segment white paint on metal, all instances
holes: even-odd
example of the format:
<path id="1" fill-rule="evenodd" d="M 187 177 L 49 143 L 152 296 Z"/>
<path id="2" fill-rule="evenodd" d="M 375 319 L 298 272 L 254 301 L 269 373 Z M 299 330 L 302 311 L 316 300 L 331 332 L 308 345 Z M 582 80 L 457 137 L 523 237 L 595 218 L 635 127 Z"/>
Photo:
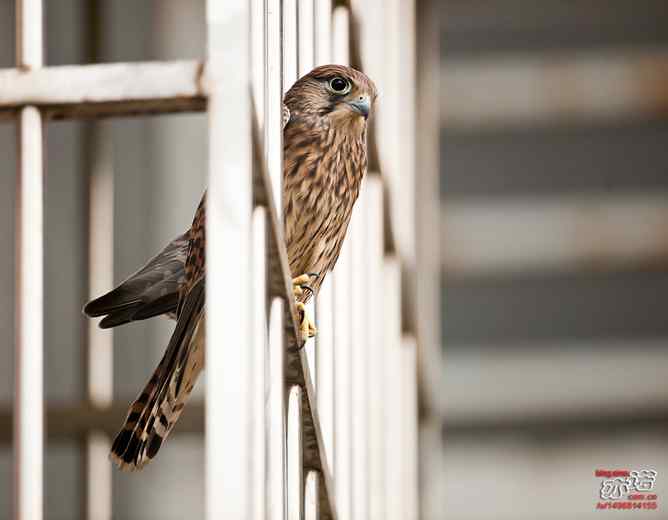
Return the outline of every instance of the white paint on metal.
<path id="1" fill-rule="evenodd" d="M 100 128 L 95 128 L 91 145 L 93 157 L 89 183 L 89 226 L 88 233 L 89 241 L 88 254 L 89 298 L 91 299 L 105 293 L 113 288 L 114 230 L 113 220 L 114 192 L 114 176 L 112 160 L 111 142 Z M 86 510 L 89 520 L 106 520 L 112 518 L 112 472 L 113 468 L 108 459 L 111 443 L 107 435 L 94 431 L 87 439 L 86 470 Z M 94 407 L 109 407 L 113 400 L 113 329 L 105 330 L 100 329 L 96 321 L 89 320 L 87 324 L 88 328 L 88 340 L 86 356 L 87 370 L 87 386 L 88 400 Z"/>
<path id="2" fill-rule="evenodd" d="M 244 2 L 234 4 L 209 1 L 207 7 L 209 65 L 209 164 L 207 214 L 207 314 L 212 317 L 206 320 L 206 361 L 208 373 L 216 376 L 207 378 L 206 426 L 206 514 L 211 519 L 227 516 L 237 518 L 250 518 L 252 513 L 252 403 L 252 350 L 250 257 L 251 253 L 251 178 L 252 174 L 250 108 L 250 6 Z"/>
<path id="3" fill-rule="evenodd" d="M 468 130 L 497 126 L 539 124 L 571 124 L 579 122 L 611 121 L 655 115 L 668 107 L 668 53 L 662 48 L 626 52 L 594 51 L 568 55 L 543 53 L 538 57 L 513 54 L 496 55 L 492 58 L 480 58 L 463 61 L 455 59 L 447 60 L 442 70 L 441 109 L 441 120 L 448 128 Z"/>
<path id="4" fill-rule="evenodd" d="M 282 184 L 283 180 L 282 163 L 282 104 L 283 92 L 282 88 L 283 54 L 281 39 L 282 16 L 281 7 L 281 0 L 265 0 L 266 4 L 265 76 L 266 80 L 265 91 L 265 110 L 266 118 L 264 130 L 264 144 L 265 158 L 269 175 L 272 185 L 273 196 L 277 209 L 277 217 L 281 223 L 283 216 L 282 205 Z"/>
<path id="5" fill-rule="evenodd" d="M 44 406 L 43 381 L 44 338 L 43 333 L 44 311 L 43 265 L 44 251 L 43 221 L 44 217 L 44 180 L 42 122 L 40 112 L 34 107 L 26 107 L 20 112 L 19 137 L 20 145 L 17 214 L 17 241 L 16 350 L 14 460 L 15 468 L 16 518 L 22 520 L 42 519 L 43 495 L 43 410 Z"/>
<path id="6" fill-rule="evenodd" d="M 649 193 L 637 193 L 623 196 L 600 195 L 505 199 L 501 202 L 479 198 L 447 204 L 442 211 L 443 269 L 448 276 L 469 276 L 515 272 L 596 269 L 627 269 L 657 263 L 668 257 L 668 242 L 665 231 L 668 220 L 668 203 L 664 195 Z"/>
<path id="7" fill-rule="evenodd" d="M 283 20 L 282 44 L 283 46 L 283 92 L 286 93 L 298 78 L 298 30 L 297 7 L 297 0 L 283 0 L 282 4 L 283 8 L 282 14 Z"/>
<path id="8" fill-rule="evenodd" d="M 305 484 L 304 511 L 304 520 L 318 520 L 320 516 L 318 494 L 320 485 L 318 472 L 313 470 L 308 472 Z"/>
<path id="9" fill-rule="evenodd" d="M 266 242 L 267 232 L 267 213 L 266 208 L 259 206 L 253 211 L 252 232 L 253 293 L 252 297 L 253 305 L 253 343 L 252 380 L 253 405 L 252 451 L 253 455 L 252 464 L 252 503 L 253 513 L 252 518 L 256 520 L 266 520 L 266 481 L 267 467 L 266 444 L 267 426 L 266 401 L 268 394 L 268 384 L 266 376 L 266 371 L 268 360 L 267 309 L 267 246 Z"/>
<path id="10" fill-rule="evenodd" d="M 302 389 L 298 386 L 293 386 L 289 392 L 288 403 L 287 426 L 287 508 L 288 512 L 287 517 L 288 520 L 302 520 L 304 507 L 302 445 L 301 417 L 302 411 Z"/>
<path id="11" fill-rule="evenodd" d="M 385 398 L 387 403 L 391 403 L 391 408 L 385 416 L 385 432 L 384 439 L 385 461 L 385 473 L 387 477 L 385 485 L 385 504 L 387 520 L 403 520 L 403 499 L 405 491 L 401 451 L 402 423 L 404 411 L 401 380 L 402 376 L 401 355 L 401 269 L 399 261 L 395 258 L 386 258 L 384 269 L 384 304 L 385 326 L 383 332 L 385 351 Z"/>
<path id="12" fill-rule="evenodd" d="M 334 341 L 334 293 L 333 289 L 334 279 L 338 274 L 330 273 L 325 279 L 320 289 L 317 302 L 317 321 L 318 333 L 316 337 L 317 358 L 316 362 L 317 384 L 317 400 L 320 423 L 326 454 L 332 470 L 335 462 L 334 453 L 334 425 L 335 403 L 335 377 L 334 373 L 336 349 L 336 345 Z"/>
<path id="13" fill-rule="evenodd" d="M 352 482 L 352 385 L 353 341 L 351 329 L 352 267 L 352 253 L 349 237 L 343 243 L 334 273 L 333 285 L 334 301 L 334 341 L 336 352 L 334 360 L 335 388 L 334 461 L 334 482 L 338 513 L 343 520 L 352 518 L 353 495 Z M 334 12 L 332 21 L 333 45 L 333 62 L 345 65 L 349 63 L 349 11 L 342 7 L 337 7 Z"/>
<path id="14" fill-rule="evenodd" d="M 352 493 L 353 511 L 352 518 L 361 520 L 368 518 L 369 484 L 369 461 L 368 454 L 369 442 L 369 380 L 368 375 L 369 353 L 369 344 L 368 323 L 369 303 L 366 297 L 370 289 L 367 275 L 368 255 L 366 225 L 368 204 L 366 179 L 365 178 L 352 217 L 348 232 L 352 254 L 351 291 L 350 298 L 352 350 L 354 354 L 352 360 L 352 399 L 351 403 L 352 423 Z"/>
<path id="15" fill-rule="evenodd" d="M 314 68 L 315 58 L 315 9 L 314 0 L 299 0 L 298 7 L 298 72 L 300 77 L 308 73 Z"/>
<path id="16" fill-rule="evenodd" d="M 332 47 L 332 0 L 315 0 L 315 66 L 325 65 L 331 63 Z"/>
<path id="17" fill-rule="evenodd" d="M 418 479 L 418 434 L 417 425 L 418 421 L 417 390 L 417 344 L 414 338 L 410 336 L 404 336 L 401 340 L 400 360 L 401 374 L 402 413 L 401 422 L 402 429 L 401 438 L 402 469 L 401 474 L 403 478 L 403 513 L 402 518 L 406 520 L 417 520 L 419 507 L 418 502 L 418 489 L 417 485 Z"/>
<path id="18" fill-rule="evenodd" d="M 383 261 L 384 252 L 383 205 L 383 186 L 380 177 L 376 174 L 367 176 L 366 185 L 367 208 L 366 225 L 367 260 L 365 264 L 367 289 L 365 299 L 367 311 L 366 317 L 368 362 L 367 367 L 368 389 L 367 403 L 369 439 L 368 454 L 369 482 L 369 518 L 385 518 L 385 477 L 383 440 L 385 430 L 384 421 L 385 413 L 392 413 L 391 406 L 386 406 L 384 368 L 386 350 L 384 345 L 383 330 L 386 325 L 383 312 L 384 290 Z"/>
<path id="19" fill-rule="evenodd" d="M 18 122 L 19 149 L 18 160 L 16 236 L 17 269 L 15 350 L 14 445 L 14 515 L 17 520 L 40 520 L 43 516 L 43 500 L 44 428 L 43 419 L 44 401 L 43 378 L 44 341 L 44 207 L 43 121 L 37 108 L 28 105 L 20 111 Z M 41 0 L 22 0 L 17 2 L 17 64 L 24 69 L 34 69 L 43 65 L 43 8 Z"/>
<path id="20" fill-rule="evenodd" d="M 268 410 L 268 423 L 269 429 L 267 437 L 268 445 L 268 457 L 269 465 L 267 490 L 268 494 L 267 500 L 268 516 L 269 520 L 282 520 L 286 518 L 286 457 L 285 400 L 284 371 L 285 345 L 283 331 L 283 322 L 284 302 L 276 297 L 271 304 L 269 326 L 269 397 L 267 402 Z"/>
<path id="21" fill-rule="evenodd" d="M 342 518 L 351 518 L 352 496 L 352 458 L 351 435 L 352 423 L 351 408 L 352 360 L 351 311 L 350 305 L 351 295 L 351 253 L 349 240 L 345 240 L 334 273 L 333 283 L 334 301 L 334 342 L 335 346 L 334 369 L 335 404 L 334 427 L 334 453 L 333 464 L 335 493 L 338 511 Z"/>

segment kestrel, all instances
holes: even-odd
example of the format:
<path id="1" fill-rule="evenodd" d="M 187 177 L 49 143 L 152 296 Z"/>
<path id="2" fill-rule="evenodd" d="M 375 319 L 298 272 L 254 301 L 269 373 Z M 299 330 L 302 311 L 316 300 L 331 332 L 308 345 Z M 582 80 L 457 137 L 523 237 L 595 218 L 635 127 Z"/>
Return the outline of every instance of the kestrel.
<path id="1" fill-rule="evenodd" d="M 304 338 L 315 335 L 315 329 L 304 310 L 304 304 L 317 293 L 326 275 L 336 263 L 367 166 L 367 122 L 377 95 L 376 86 L 366 75 L 352 68 L 336 65 L 326 65 L 317 68 L 298 80 L 285 95 L 283 110 L 283 209 L 286 245 L 290 269 L 293 276 L 293 290 L 300 316 L 300 331 Z M 168 244 L 166 248 L 112 291 L 88 303 L 83 310 L 90 317 L 105 316 L 99 326 L 106 328 L 163 314 L 176 318 L 176 326 L 163 357 L 143 391 L 131 406 L 124 425 L 113 442 L 110 457 L 122 469 L 140 469 L 153 458 L 174 426 L 204 365 L 205 239 L 206 193 L 202 198 L 189 230 Z"/>

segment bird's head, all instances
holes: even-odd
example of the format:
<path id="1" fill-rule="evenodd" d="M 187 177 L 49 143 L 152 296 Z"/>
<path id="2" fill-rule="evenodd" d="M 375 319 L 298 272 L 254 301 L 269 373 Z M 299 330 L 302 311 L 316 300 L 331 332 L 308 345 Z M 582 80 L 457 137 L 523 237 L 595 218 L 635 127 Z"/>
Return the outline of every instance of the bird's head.
<path id="1" fill-rule="evenodd" d="M 285 96 L 285 102 L 289 109 L 291 114 L 297 117 L 307 117 L 311 116 L 328 117 L 334 122 L 364 125 L 371 113 L 377 96 L 377 90 L 374 84 L 364 73 L 349 67 L 338 65 L 325 65 L 316 68 L 298 80 L 291 88 Z"/>

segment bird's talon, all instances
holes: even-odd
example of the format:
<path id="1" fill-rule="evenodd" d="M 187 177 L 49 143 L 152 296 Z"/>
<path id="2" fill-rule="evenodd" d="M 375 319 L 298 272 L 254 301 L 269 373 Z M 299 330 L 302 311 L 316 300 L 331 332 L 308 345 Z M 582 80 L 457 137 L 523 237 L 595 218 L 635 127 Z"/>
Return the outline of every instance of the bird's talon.
<path id="1" fill-rule="evenodd" d="M 320 277 L 319 273 L 306 273 L 292 279 L 293 291 L 293 295 L 298 299 L 303 296 L 305 291 L 309 292 L 312 297 L 315 292 L 311 284 L 312 280 L 316 280 Z"/>
<path id="2" fill-rule="evenodd" d="M 299 329 L 302 341 L 305 341 L 315 336 L 317 332 L 317 330 L 315 326 L 307 314 L 305 305 L 301 302 L 297 302 L 296 305 L 299 317 Z"/>

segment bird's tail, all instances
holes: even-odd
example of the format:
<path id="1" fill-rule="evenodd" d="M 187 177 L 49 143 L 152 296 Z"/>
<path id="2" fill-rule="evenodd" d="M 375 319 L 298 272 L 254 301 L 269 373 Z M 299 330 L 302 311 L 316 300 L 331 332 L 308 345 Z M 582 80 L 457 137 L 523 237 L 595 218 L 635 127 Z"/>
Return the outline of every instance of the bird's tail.
<path id="1" fill-rule="evenodd" d="M 204 284 L 202 279 L 189 293 L 166 352 L 145 388 L 131 406 L 124 424 L 112 445 L 110 457 L 121 469 L 131 471 L 140 469 L 154 457 L 178 420 L 195 383 L 204 366 Z"/>

